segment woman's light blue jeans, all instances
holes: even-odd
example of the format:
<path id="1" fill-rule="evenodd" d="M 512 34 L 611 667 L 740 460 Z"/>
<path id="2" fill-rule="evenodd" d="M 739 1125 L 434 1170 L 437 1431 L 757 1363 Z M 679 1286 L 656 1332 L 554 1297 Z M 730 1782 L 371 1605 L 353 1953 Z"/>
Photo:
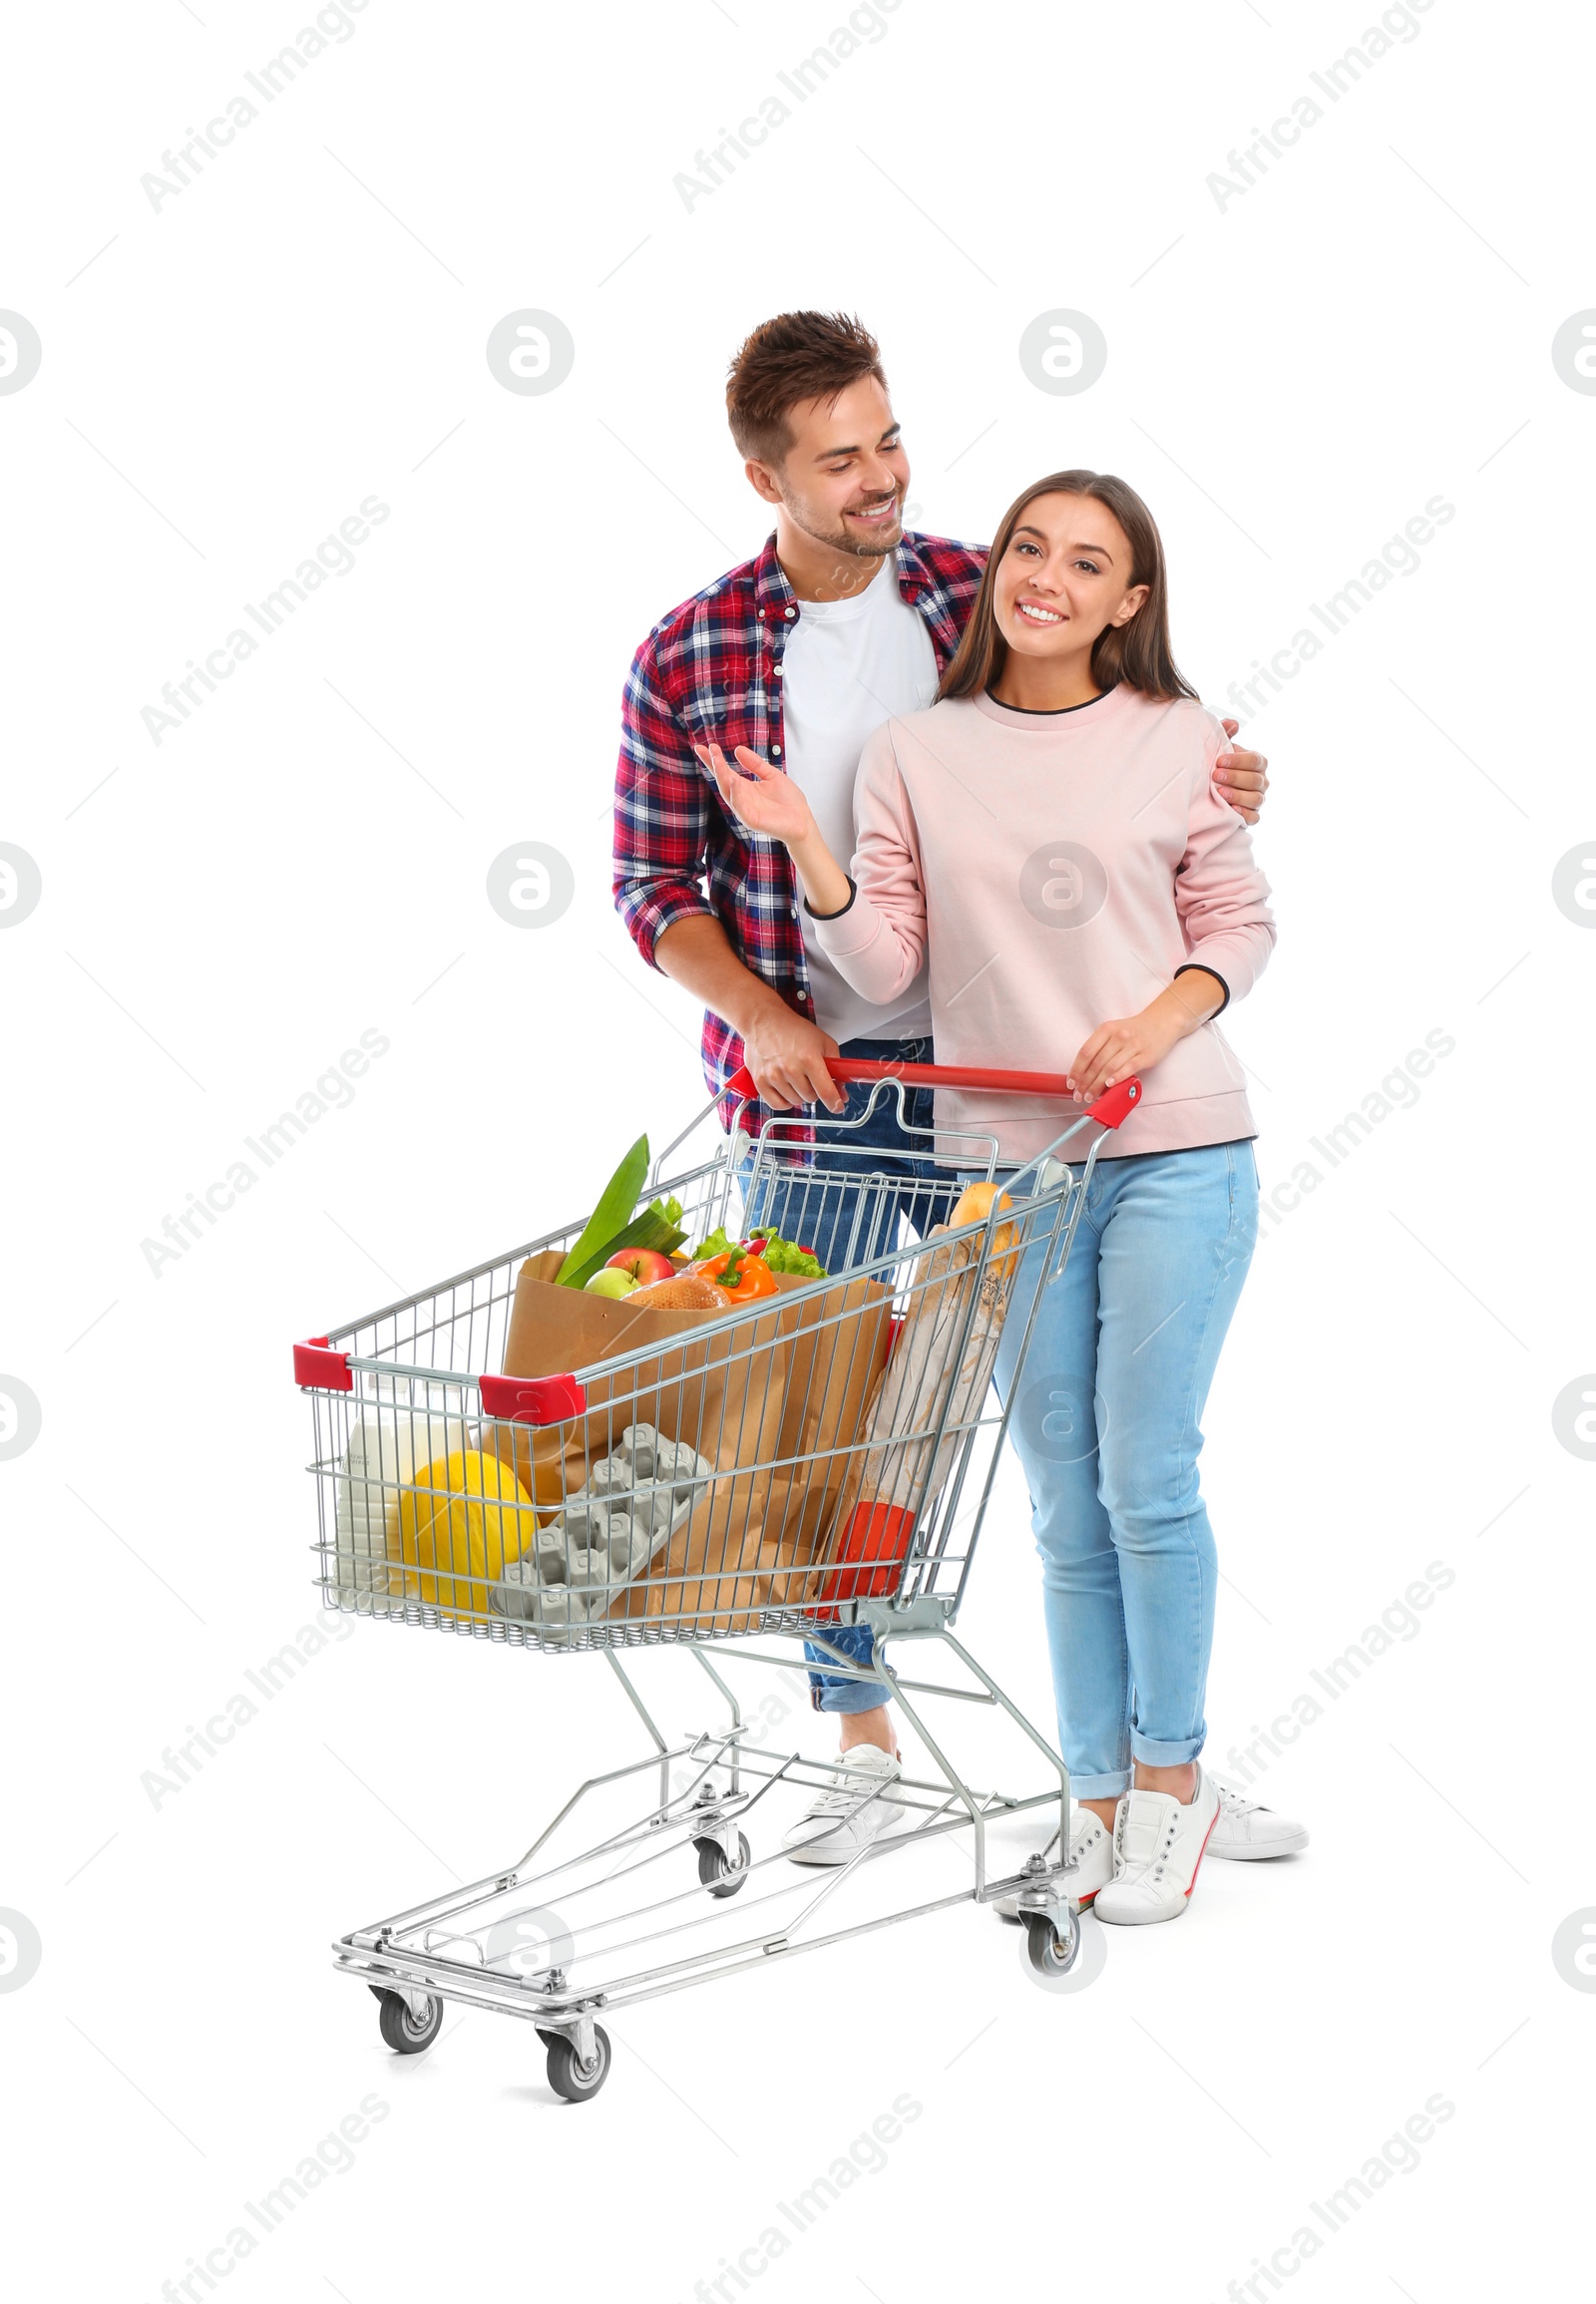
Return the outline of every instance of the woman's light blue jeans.
<path id="1" fill-rule="evenodd" d="M 1114 1797 L 1130 1787 L 1132 1760 L 1168 1767 L 1195 1759 L 1205 1742 L 1204 1701 L 1214 1619 L 1217 1556 L 1199 1486 L 1200 1421 L 1220 1350 L 1248 1270 L 1257 1236 L 1258 1178 L 1251 1143 L 1245 1140 L 1192 1150 L 1100 1161 L 1094 1170 L 1064 1275 L 1045 1284 L 1008 1428 L 1030 1489 L 1060 1740 L 1076 1797 Z M 995 1376 L 1005 1404 L 1034 1284 L 1047 1250 L 1039 1243 L 1022 1261 Z"/>

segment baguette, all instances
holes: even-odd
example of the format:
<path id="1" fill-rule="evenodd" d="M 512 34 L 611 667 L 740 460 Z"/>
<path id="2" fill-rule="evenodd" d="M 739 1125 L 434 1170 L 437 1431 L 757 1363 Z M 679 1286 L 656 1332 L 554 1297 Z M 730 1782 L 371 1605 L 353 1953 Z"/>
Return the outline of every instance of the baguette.
<path id="1" fill-rule="evenodd" d="M 1008 1195 L 993 1182 L 979 1182 L 966 1187 L 949 1220 L 950 1230 L 989 1218 L 995 1199 L 1000 1212 L 1008 1210 L 1012 1204 Z M 1014 1247 L 1018 1230 L 1011 1224 L 998 1224 L 993 1234 L 993 1269 L 1006 1283 L 1012 1276 L 1019 1257 Z"/>

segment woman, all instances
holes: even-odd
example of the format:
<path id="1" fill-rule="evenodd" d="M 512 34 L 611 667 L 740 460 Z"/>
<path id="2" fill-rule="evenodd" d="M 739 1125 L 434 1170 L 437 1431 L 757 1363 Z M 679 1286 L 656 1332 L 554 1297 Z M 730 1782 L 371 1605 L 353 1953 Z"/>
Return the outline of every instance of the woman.
<path id="1" fill-rule="evenodd" d="M 1077 1106 L 1136 1073 L 1145 1093 L 1122 1132 L 1105 1137 L 1065 1275 L 1045 1286 L 1009 1427 L 1032 1494 L 1062 1750 L 1084 1815 L 1072 1838 L 1080 1900 L 1114 1923 L 1160 1922 L 1184 1912 L 1222 1800 L 1199 1760 L 1216 1586 L 1215 1550 L 1198 1484 L 1199 1418 L 1257 1237 L 1257 1177 L 1243 1071 L 1212 1020 L 1256 981 L 1274 944 L 1274 924 L 1243 820 L 1213 790 L 1212 765 L 1228 740 L 1176 668 L 1169 643 L 1163 551 L 1151 514 L 1122 480 L 1073 470 L 1044 478 L 1015 501 L 998 530 L 972 618 L 931 709 L 887 722 L 865 746 L 856 788 L 857 880 L 826 849 L 798 787 L 750 751 L 711 755 L 721 796 L 749 828 L 788 845 L 822 945 L 850 984 L 875 1003 L 891 1003 L 927 960 L 938 1061 L 1065 1072 Z M 1069 1124 L 1060 1103 L 938 1091 L 937 1125 L 990 1131 L 1005 1167 L 1032 1160 Z M 1234 1801 L 1226 1825 L 1261 1844 L 1234 1853 L 1278 1853 L 1266 1821 Z M 1006 1332 L 997 1379 L 1006 1401 L 1021 1322 Z M 1046 1249 L 1038 1244 L 1020 1278 L 1025 1305 Z"/>

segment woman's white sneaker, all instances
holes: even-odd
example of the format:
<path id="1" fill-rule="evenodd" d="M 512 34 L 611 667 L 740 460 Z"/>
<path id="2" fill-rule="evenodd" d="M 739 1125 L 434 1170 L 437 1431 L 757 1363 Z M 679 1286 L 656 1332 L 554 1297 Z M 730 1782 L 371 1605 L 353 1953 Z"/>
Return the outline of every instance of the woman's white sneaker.
<path id="1" fill-rule="evenodd" d="M 1208 1854 L 1230 1860 L 1262 1860 L 1299 1852 L 1310 1843 L 1307 1827 L 1222 1784 L 1216 1784 L 1221 1809 L 1209 1843 Z"/>
<path id="2" fill-rule="evenodd" d="M 901 1776 L 900 1760 L 872 1745 L 857 1745 L 839 1757 L 832 1787 L 819 1795 L 799 1821 L 784 1834 L 784 1850 L 791 1861 L 817 1865 L 840 1865 L 849 1861 L 880 1834 L 906 1821 L 904 1808 L 890 1788 Z"/>
<path id="3" fill-rule="evenodd" d="M 1073 1818 L 1070 1839 L 1070 1858 L 1075 1870 L 1068 1889 L 1082 1909 L 1091 1905 L 1100 1891 L 1110 1883 L 1114 1873 L 1113 1839 L 1108 1829 L 1090 1809 L 1080 1808 Z"/>
<path id="4" fill-rule="evenodd" d="M 1089 1908 L 1100 1891 L 1111 1881 L 1114 1871 L 1113 1833 L 1091 1809 L 1081 1806 L 1072 1810 L 1069 1846 L 1070 1871 L 1057 1883 L 1061 1891 L 1071 1896 L 1081 1910 Z M 996 1908 L 1000 1918 L 1016 1926 L 1023 1923 L 1020 1890 L 998 1901 Z"/>
<path id="5" fill-rule="evenodd" d="M 1117 1811 L 1114 1839 L 1115 1877 L 1097 1893 L 1094 1906 L 1098 1919 L 1112 1924 L 1135 1925 L 1168 1921 L 1185 1912 L 1204 1852 L 1218 1820 L 1220 1805 L 1217 1789 L 1199 1765 L 1194 1799 L 1185 1805 L 1170 1795 L 1143 1789 L 1125 1793 Z"/>

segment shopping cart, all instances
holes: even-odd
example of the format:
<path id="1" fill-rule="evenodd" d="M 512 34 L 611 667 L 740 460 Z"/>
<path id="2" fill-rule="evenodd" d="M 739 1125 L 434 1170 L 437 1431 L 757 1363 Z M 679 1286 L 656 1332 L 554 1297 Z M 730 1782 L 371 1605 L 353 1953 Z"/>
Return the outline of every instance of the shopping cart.
<path id="1" fill-rule="evenodd" d="M 990 1906 L 1025 1928 L 1028 1959 L 1043 1976 L 1066 1974 L 1080 1946 L 1069 1856 L 1069 1779 L 1060 1755 L 953 1634 L 1044 1288 L 1063 1271 L 1100 1145 L 1139 1100 L 1140 1082 L 1124 1081 L 1082 1113 L 1059 1076 L 834 1059 L 835 1079 L 874 1083 L 858 1117 L 769 1118 L 755 1140 L 740 1129 L 754 1083 L 745 1070 L 730 1083 L 738 1123 L 707 1160 L 682 1152 L 715 1103 L 656 1160 L 642 1199 L 674 1194 L 692 1240 L 779 1206 L 785 1238 L 832 1241 L 829 1275 L 568 1370 L 499 1375 L 524 1275 L 555 1271 L 583 1227 L 575 1224 L 293 1349 L 296 1381 L 312 1400 L 318 1579 L 326 1607 L 551 1656 L 602 1655 L 647 1732 L 644 1756 L 583 1782 L 514 1864 L 338 1939 L 335 1962 L 377 1994 L 383 2039 L 402 2055 L 431 2046 L 449 2001 L 523 2018 L 542 2036 L 552 2088 L 572 2103 L 597 2095 L 611 2060 L 599 2013 L 964 1902 Z M 835 1763 L 769 1744 L 780 1702 L 748 1718 L 716 1660 L 796 1670 L 795 1641 L 812 1642 L 838 1675 L 887 1685 L 937 1772 L 891 1783 L 897 1822 L 818 1877 L 780 1836 L 787 1814 L 837 1783 Z M 1064 1124 L 1046 1153 L 1003 1175 L 984 1217 L 952 1227 L 946 1221 L 965 1182 L 998 1177 L 998 1140 L 979 1130 L 913 1130 L 951 1186 L 912 1222 L 879 1220 L 898 1184 L 856 1140 L 882 1099 L 924 1085 L 1043 1097 Z M 925 1720 L 926 1697 L 977 1702 L 1012 1723 L 1046 1762 L 1045 1788 L 1012 1794 L 970 1784 Z M 650 1647 L 684 1650 L 716 1693 L 717 1724 L 670 1742 L 658 1727 L 621 1654 Z M 867 1672 L 835 1644 L 845 1625 L 870 1626 L 875 1657 Z M 963 1682 L 903 1677 L 897 1655 L 919 1649 Z M 1004 1325 L 1019 1324 L 1001 1405 L 991 1378 Z M 1016 1863 L 1013 1821 L 1038 1842 Z M 909 1903 L 880 1884 L 912 1877 Z M 886 1796 L 881 1783 L 859 1789 L 855 1806 Z"/>

